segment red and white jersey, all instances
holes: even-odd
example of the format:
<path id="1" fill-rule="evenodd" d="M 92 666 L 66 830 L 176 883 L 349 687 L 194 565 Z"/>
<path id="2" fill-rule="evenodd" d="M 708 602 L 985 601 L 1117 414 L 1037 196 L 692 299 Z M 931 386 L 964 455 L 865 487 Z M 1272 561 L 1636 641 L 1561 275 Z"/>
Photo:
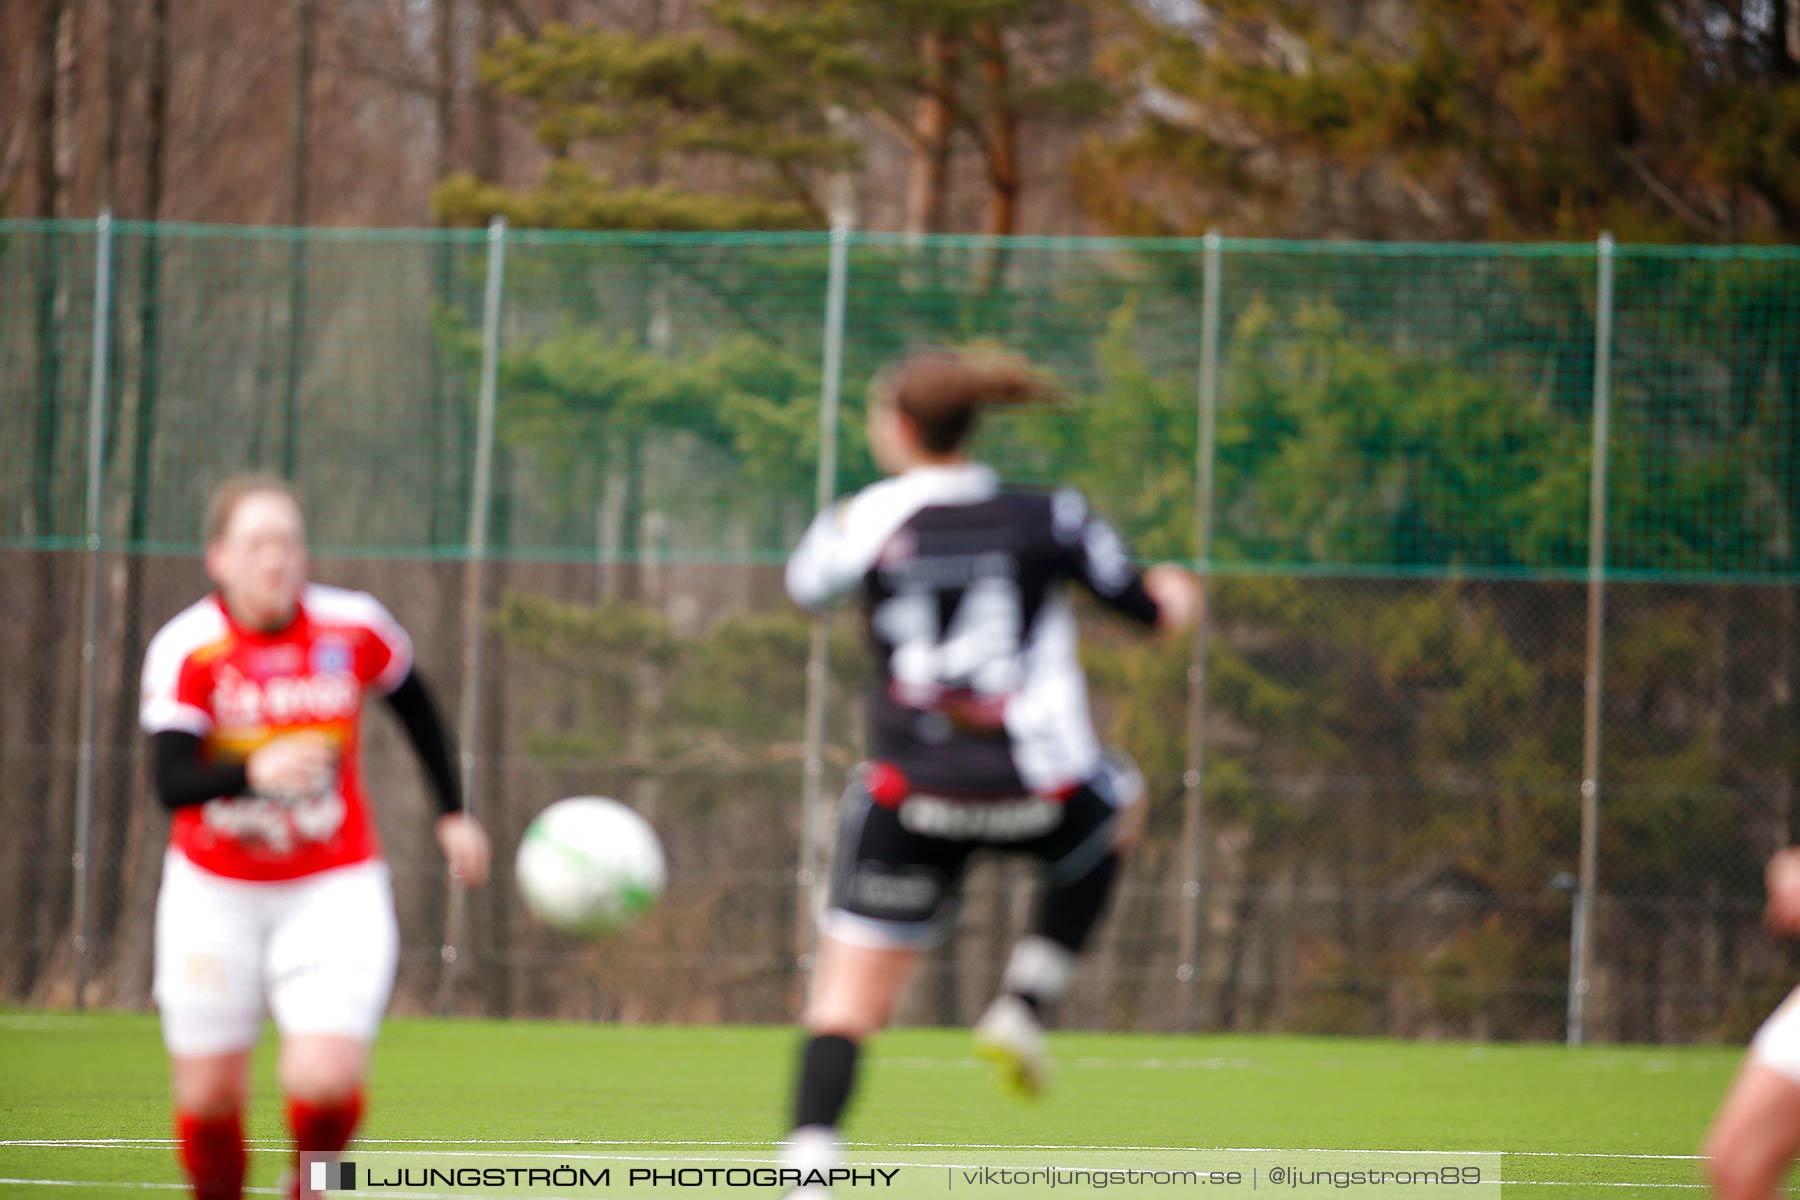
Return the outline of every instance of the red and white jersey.
<path id="1" fill-rule="evenodd" d="M 223 797 L 174 812 L 171 843 L 196 865 L 225 877 L 263 881 L 291 879 L 379 856 L 378 836 L 361 783 L 358 751 L 360 707 L 369 687 L 387 694 L 405 680 L 413 665 L 410 639 L 384 607 L 367 593 L 310 584 L 303 591 L 294 620 L 282 630 L 268 634 L 238 625 L 216 592 L 186 609 L 163 627 L 149 644 L 143 671 L 140 720 L 145 732 L 181 731 L 200 737 L 204 754 L 216 762 L 242 762 L 256 748 L 284 733 L 320 730 L 336 742 L 340 761 L 334 785 L 322 794 L 303 798 Z"/>

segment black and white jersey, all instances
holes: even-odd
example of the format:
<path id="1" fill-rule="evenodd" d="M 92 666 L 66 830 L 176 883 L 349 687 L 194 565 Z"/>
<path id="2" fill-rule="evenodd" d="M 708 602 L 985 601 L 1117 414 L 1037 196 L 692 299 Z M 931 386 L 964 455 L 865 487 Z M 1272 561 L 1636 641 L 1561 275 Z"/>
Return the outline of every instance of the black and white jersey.
<path id="1" fill-rule="evenodd" d="M 1076 581 L 1109 607 L 1146 625 L 1158 615 L 1120 536 L 1073 490 L 1042 492 L 1002 489 L 992 469 L 977 463 L 920 467 L 869 487 L 821 512 L 786 566 L 787 591 L 799 605 L 815 609 L 860 588 L 880 673 L 871 711 L 871 758 L 898 767 L 914 789 L 953 795 L 1049 794 L 1083 783 L 1098 771 L 1102 755 L 1091 722 L 1067 581 Z"/>

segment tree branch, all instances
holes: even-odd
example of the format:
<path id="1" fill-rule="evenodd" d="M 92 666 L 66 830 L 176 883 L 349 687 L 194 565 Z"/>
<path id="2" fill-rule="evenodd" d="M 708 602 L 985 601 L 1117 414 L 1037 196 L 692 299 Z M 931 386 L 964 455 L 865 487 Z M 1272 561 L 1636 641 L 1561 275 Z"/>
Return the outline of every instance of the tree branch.
<path id="1" fill-rule="evenodd" d="M 799 203 L 818 221 L 821 227 L 829 227 L 831 223 L 830 217 L 818 201 L 813 191 L 795 170 L 792 163 L 779 161 L 773 164 L 777 175 Z"/>
<path id="2" fill-rule="evenodd" d="M 539 27 L 523 9 L 518 0 L 491 0 L 528 39 L 536 39 L 539 35 Z"/>
<path id="3" fill-rule="evenodd" d="M 1725 240 L 1726 230 L 1706 218 L 1688 204 L 1670 187 L 1654 174 L 1650 167 L 1629 147 L 1619 146 L 1615 149 L 1619 157 L 1633 172 L 1649 191 L 1681 219 L 1713 240 Z"/>

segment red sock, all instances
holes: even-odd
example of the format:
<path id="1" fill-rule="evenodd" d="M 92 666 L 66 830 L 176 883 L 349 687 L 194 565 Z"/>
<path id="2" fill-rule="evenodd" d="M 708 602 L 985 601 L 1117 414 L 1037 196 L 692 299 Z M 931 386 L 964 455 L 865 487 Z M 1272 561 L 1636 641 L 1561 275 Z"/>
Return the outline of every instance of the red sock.
<path id="1" fill-rule="evenodd" d="M 287 1103 L 288 1122 L 294 1137 L 296 1150 L 295 1170 L 298 1195 L 312 1195 L 310 1191 L 298 1177 L 301 1167 L 298 1156 L 301 1152 L 338 1154 L 347 1147 L 360 1120 L 363 1110 L 363 1093 L 359 1088 L 340 1101 L 328 1104 L 316 1104 L 290 1098 Z"/>
<path id="2" fill-rule="evenodd" d="M 200 1117 L 177 1110 L 176 1124 L 181 1162 L 191 1182 L 196 1200 L 241 1200 L 247 1159 L 240 1112 L 210 1117 Z"/>

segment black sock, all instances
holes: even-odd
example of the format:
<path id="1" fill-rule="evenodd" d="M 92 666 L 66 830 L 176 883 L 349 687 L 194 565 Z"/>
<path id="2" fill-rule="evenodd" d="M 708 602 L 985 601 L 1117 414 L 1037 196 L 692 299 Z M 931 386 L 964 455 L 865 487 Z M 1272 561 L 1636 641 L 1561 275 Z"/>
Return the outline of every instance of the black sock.
<path id="1" fill-rule="evenodd" d="M 859 1049 L 857 1041 L 844 1036 L 827 1034 L 811 1036 L 803 1046 L 795 1108 L 795 1128 L 814 1125 L 836 1128 L 847 1104 L 853 1085 Z"/>

